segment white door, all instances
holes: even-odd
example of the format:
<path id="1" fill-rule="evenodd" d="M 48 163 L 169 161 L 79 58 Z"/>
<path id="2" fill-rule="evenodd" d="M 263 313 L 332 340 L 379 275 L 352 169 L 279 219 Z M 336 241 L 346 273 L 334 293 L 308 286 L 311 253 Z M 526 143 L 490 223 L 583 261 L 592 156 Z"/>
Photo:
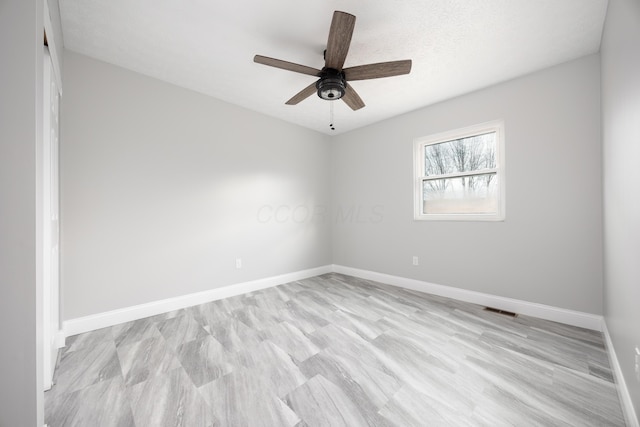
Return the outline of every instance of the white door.
<path id="1" fill-rule="evenodd" d="M 42 192 L 43 222 L 42 226 L 43 234 L 42 256 L 43 264 L 43 308 L 44 368 L 44 390 L 51 389 L 53 376 L 58 354 L 57 335 L 59 327 L 59 214 L 58 159 L 59 93 L 48 49 L 45 46 L 44 59 L 44 94 L 43 159 Z"/>

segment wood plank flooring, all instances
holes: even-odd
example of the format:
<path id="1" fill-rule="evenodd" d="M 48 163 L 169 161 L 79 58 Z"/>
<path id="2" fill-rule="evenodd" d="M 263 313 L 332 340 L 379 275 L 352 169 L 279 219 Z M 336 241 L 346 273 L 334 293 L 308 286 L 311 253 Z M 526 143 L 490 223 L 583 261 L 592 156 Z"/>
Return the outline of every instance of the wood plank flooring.
<path id="1" fill-rule="evenodd" d="M 72 426 L 182 426 L 189 427 L 212 426 L 310 426 L 625 426 L 601 333 L 523 316 L 514 318 L 485 311 L 483 307 L 337 274 L 328 274 L 71 337 L 61 352 L 53 389 L 45 394 L 45 417 L 49 427 Z"/>

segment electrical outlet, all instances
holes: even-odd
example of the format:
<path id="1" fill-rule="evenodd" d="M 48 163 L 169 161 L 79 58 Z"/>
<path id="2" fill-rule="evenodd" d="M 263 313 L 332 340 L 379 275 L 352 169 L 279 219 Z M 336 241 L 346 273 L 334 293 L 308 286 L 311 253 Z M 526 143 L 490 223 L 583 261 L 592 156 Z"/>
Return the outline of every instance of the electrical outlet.
<path id="1" fill-rule="evenodd" d="M 241 269 L 242 267 L 242 259 L 240 258 L 236 258 L 235 262 L 236 266 L 236 269 Z"/>
<path id="2" fill-rule="evenodd" d="M 635 349 L 635 369 L 636 379 L 639 383 L 640 381 L 640 346 L 636 346 Z"/>
<path id="3" fill-rule="evenodd" d="M 419 264 L 419 260 L 418 256 L 413 256 L 412 261 L 412 262 L 414 266 L 418 266 Z"/>

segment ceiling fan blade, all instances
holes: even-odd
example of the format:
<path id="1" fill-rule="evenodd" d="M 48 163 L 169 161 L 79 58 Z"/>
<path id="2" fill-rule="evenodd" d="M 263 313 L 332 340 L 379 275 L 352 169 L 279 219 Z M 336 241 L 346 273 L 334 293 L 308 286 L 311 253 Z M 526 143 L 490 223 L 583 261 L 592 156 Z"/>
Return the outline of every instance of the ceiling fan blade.
<path id="1" fill-rule="evenodd" d="M 356 16 L 340 11 L 335 11 L 332 20 L 325 55 L 325 67 L 335 69 L 341 71 L 348 52 L 355 24 Z"/>
<path id="2" fill-rule="evenodd" d="M 411 72 L 412 60 L 401 60 L 399 61 L 395 61 L 371 64 L 345 68 L 344 70 L 346 81 L 373 79 L 407 74 Z"/>
<path id="3" fill-rule="evenodd" d="M 254 62 L 261 64 L 278 68 L 286 70 L 300 73 L 315 76 L 320 76 L 321 70 L 306 66 L 298 64 L 263 56 L 259 55 L 254 55 Z"/>
<path id="4" fill-rule="evenodd" d="M 364 107 L 365 105 L 361 98 L 353 88 L 348 84 L 347 84 L 345 89 L 345 93 L 341 99 L 353 110 L 355 111 Z"/>
<path id="5" fill-rule="evenodd" d="M 316 82 L 314 82 L 295 95 L 284 104 L 291 105 L 295 105 L 317 92 L 316 86 Z"/>

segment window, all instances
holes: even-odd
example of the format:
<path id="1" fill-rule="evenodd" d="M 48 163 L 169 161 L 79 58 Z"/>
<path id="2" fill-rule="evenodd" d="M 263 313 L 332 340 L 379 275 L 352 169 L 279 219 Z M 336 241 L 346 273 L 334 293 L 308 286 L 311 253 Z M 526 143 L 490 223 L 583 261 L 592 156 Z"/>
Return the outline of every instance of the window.
<path id="1" fill-rule="evenodd" d="M 419 220 L 480 220 L 497 221 L 504 220 L 504 127 L 502 121 L 496 121 L 417 139 L 414 143 L 414 219 Z"/>

